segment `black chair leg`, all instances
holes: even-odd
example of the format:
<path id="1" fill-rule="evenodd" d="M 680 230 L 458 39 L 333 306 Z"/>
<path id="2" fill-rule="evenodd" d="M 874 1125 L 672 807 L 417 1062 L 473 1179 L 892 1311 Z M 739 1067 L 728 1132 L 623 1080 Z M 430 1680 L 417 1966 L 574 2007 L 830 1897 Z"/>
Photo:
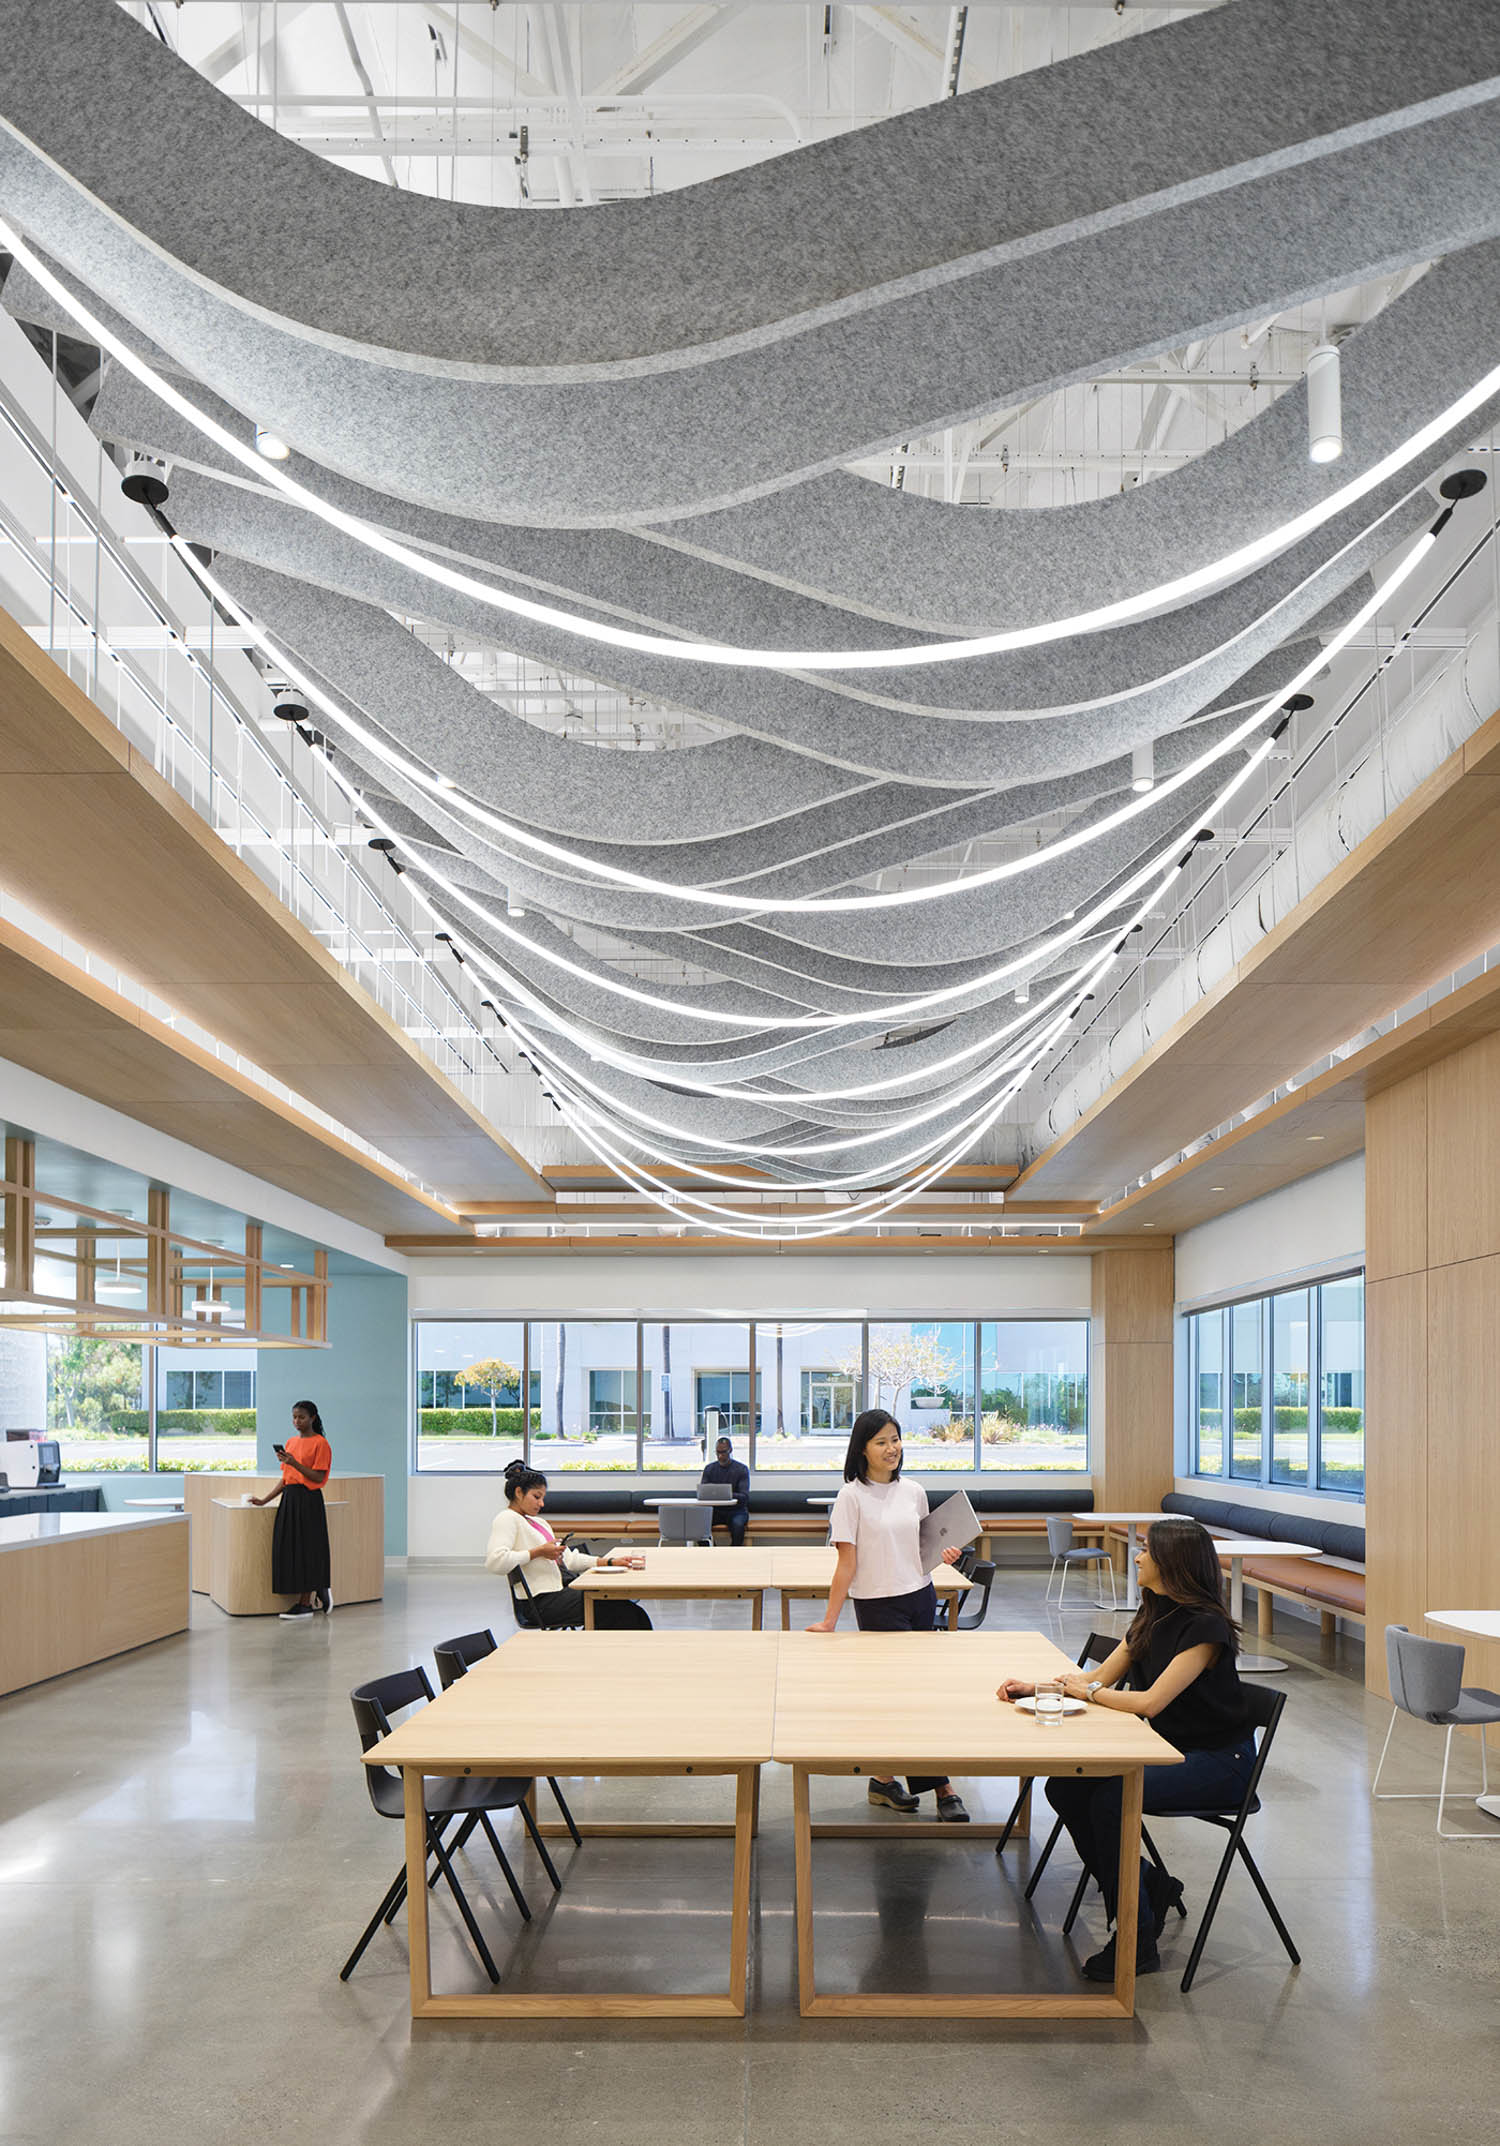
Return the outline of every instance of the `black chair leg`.
<path id="1" fill-rule="evenodd" d="M 486 1813 L 476 1814 L 487 1837 L 521 1916 L 526 1922 L 532 1920 L 532 1912 L 499 1840 Z"/>
<path id="2" fill-rule="evenodd" d="M 1142 1844 L 1156 1869 L 1167 1877 L 1172 1876 L 1154 1841 L 1143 1824 L 1141 1831 Z M 1179 1918 L 1185 1920 L 1188 1912 L 1182 1899 L 1178 1897 L 1174 1903 Z"/>
<path id="3" fill-rule="evenodd" d="M 1235 1843 L 1232 1839 L 1226 1848 L 1211 1889 L 1202 1919 L 1198 1928 L 1180 1986 L 1184 1994 L 1190 1989 L 1197 1970 L 1210 1928 L 1234 1859 Z"/>
<path id="4" fill-rule="evenodd" d="M 519 1807 L 525 1826 L 540 1857 L 555 1892 L 561 1890 L 561 1880 L 527 1803 L 523 1801 Z"/>
<path id="5" fill-rule="evenodd" d="M 1293 1965 L 1300 1964 L 1300 1956 L 1243 1838 L 1235 1845 Z"/>
<path id="6" fill-rule="evenodd" d="M 1063 1829 L 1062 1819 L 1058 1818 L 1045 1844 L 1040 1858 L 1028 1881 L 1024 1897 L 1028 1900 L 1032 1898 Z"/>
<path id="7" fill-rule="evenodd" d="M 582 1837 L 555 1778 L 548 1776 L 548 1785 L 566 1824 L 574 1845 L 582 1846 Z"/>
<path id="8" fill-rule="evenodd" d="M 449 1854 L 455 1854 L 462 1850 L 475 1829 L 477 1822 L 477 1814 L 471 1813 L 467 1817 L 456 1837 L 449 1845 Z M 434 1867 L 428 1878 L 429 1890 L 435 1889 L 441 1874 L 440 1867 Z M 445 1832 L 449 1821 L 449 1814 L 436 1821 L 440 1832 Z"/>
<path id="9" fill-rule="evenodd" d="M 427 1831 L 430 1847 L 438 1859 L 444 1876 L 464 1921 L 491 1984 L 499 1983 L 499 1974 L 454 1871 L 447 1851 L 433 1822 L 429 1817 Z"/>
<path id="10" fill-rule="evenodd" d="M 1021 1782 L 1018 1794 L 1002 1833 L 997 1842 L 995 1851 L 997 1855 L 1002 1855 L 1033 1787 L 1033 1780 L 1029 1778 Z"/>
<path id="11" fill-rule="evenodd" d="M 1070 1934 L 1080 1910 L 1089 1879 L 1089 1872 L 1084 1868 L 1080 1873 L 1068 1910 L 1062 1925 L 1063 1936 Z"/>
<path id="12" fill-rule="evenodd" d="M 382 1922 L 386 1922 L 399 1906 L 406 1889 L 406 1873 L 404 1863 L 341 1970 L 339 1979 L 347 1981 Z"/>

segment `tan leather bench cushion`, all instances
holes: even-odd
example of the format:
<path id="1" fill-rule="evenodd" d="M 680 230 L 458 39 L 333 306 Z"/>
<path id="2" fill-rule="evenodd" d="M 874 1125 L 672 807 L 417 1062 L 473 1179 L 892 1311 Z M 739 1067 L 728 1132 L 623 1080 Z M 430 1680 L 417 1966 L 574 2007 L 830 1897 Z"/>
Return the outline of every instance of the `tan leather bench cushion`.
<path id="1" fill-rule="evenodd" d="M 1363 1573 L 1309 1559 L 1278 1559 L 1274 1560 L 1246 1560 L 1243 1569 L 1245 1580 L 1251 1584 L 1262 1583 L 1289 1593 L 1362 1615 L 1365 1611 L 1366 1581 Z"/>

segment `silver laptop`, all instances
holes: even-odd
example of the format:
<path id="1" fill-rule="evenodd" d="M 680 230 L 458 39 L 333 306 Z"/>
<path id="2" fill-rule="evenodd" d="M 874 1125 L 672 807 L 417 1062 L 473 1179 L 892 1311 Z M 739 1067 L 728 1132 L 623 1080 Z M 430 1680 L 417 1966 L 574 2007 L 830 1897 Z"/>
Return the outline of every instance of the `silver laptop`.
<path id="1" fill-rule="evenodd" d="M 700 1502 L 712 1505 L 728 1505 L 735 1503 L 735 1492 L 731 1486 L 718 1484 L 705 1484 L 700 1482 L 693 1495 Z"/>
<path id="2" fill-rule="evenodd" d="M 956 1490 L 920 1524 L 919 1543 L 923 1571 L 930 1573 L 941 1563 L 944 1551 L 951 1547 L 960 1549 L 981 1536 L 983 1527 L 966 1493 Z"/>

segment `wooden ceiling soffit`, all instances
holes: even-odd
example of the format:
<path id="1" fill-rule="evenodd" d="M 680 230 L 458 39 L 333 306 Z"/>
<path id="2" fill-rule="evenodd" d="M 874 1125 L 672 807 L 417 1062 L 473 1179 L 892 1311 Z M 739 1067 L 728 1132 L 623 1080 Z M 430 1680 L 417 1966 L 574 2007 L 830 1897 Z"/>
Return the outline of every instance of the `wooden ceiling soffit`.
<path id="1" fill-rule="evenodd" d="M 1487 972 L 1310 1081 L 1305 1086 L 1105 1210 L 1083 1240 L 1093 1246 L 1098 1232 L 1151 1228 L 1175 1234 L 1325 1168 L 1364 1149 L 1366 1099 L 1486 1035 L 1500 1033 L 1500 971 Z"/>
<path id="2" fill-rule="evenodd" d="M 548 1190 L 540 1178 L 326 950 L 7 613 L 0 609 L 0 882 L 33 911 L 431 1185 L 484 1197 L 537 1196 Z"/>
<path id="3" fill-rule="evenodd" d="M 1104 1198 L 1250 1105 L 1283 1081 L 1500 941 L 1500 717 L 1492 717 L 1339 865 L 1216 986 L 1017 1178 L 1016 1191 L 1025 1199 Z"/>
<path id="4" fill-rule="evenodd" d="M 0 922 L 0 1057 L 220 1158 L 271 1184 L 379 1233 L 403 1230 L 440 1231 L 450 1220 L 442 1206 L 309 1118 L 10 925 Z"/>
<path id="5" fill-rule="evenodd" d="M 581 1255 L 798 1257 L 811 1256 L 905 1256 L 984 1257 L 1074 1255 L 1117 1249 L 1139 1250 L 1143 1243 L 1158 1241 L 1131 1234 L 1044 1239 L 958 1238 L 944 1234 L 915 1232 L 885 1237 L 851 1234 L 809 1243 L 761 1244 L 708 1236 L 652 1237 L 637 1235 L 485 1238 L 467 1237 L 456 1240 L 425 1234 L 388 1234 L 387 1248 L 408 1256 L 462 1255 L 479 1258 L 540 1258 Z"/>

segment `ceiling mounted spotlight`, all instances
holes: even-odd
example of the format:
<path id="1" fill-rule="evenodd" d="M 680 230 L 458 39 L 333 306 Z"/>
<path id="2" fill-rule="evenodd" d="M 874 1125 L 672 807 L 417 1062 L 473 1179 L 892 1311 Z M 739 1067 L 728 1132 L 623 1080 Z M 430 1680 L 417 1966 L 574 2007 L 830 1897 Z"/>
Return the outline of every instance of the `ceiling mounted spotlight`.
<path id="1" fill-rule="evenodd" d="M 1133 749 L 1131 760 L 1131 790 L 1137 794 L 1145 794 L 1155 787 L 1154 746 L 1151 740 Z"/>
<path id="2" fill-rule="evenodd" d="M 1487 481 L 1486 473 L 1476 467 L 1457 471 L 1444 478 L 1439 487 L 1439 492 L 1445 500 L 1454 503 L 1474 496 L 1483 489 Z"/>
<path id="3" fill-rule="evenodd" d="M 1337 460 L 1343 453 L 1341 410 L 1340 360 L 1337 346 L 1326 340 L 1317 344 L 1309 354 L 1306 364 L 1307 401 L 1309 436 L 1309 457 L 1314 463 L 1325 464 Z"/>
<path id="4" fill-rule="evenodd" d="M 270 685 L 273 715 L 289 724 L 306 725 L 310 720 L 310 710 L 301 693 L 285 682 L 275 682 Z"/>
<path id="5" fill-rule="evenodd" d="M 139 453 L 133 453 L 128 456 L 121 479 L 121 492 L 127 499 L 150 508 L 161 508 L 169 498 L 168 465 L 159 459 Z"/>
<path id="6" fill-rule="evenodd" d="M 524 918 L 526 914 L 524 907 L 512 897 L 508 897 L 506 905 L 506 915 L 512 918 Z"/>
<path id="7" fill-rule="evenodd" d="M 254 431 L 254 444 L 257 452 L 268 461 L 283 462 L 290 458 L 291 450 L 289 444 L 279 435 L 269 428 L 256 424 Z"/>
<path id="8" fill-rule="evenodd" d="M 1031 996 L 1029 983 L 1022 983 L 1016 990 L 1014 994 L 1014 1003 L 1019 1006 L 1029 1005 Z"/>

